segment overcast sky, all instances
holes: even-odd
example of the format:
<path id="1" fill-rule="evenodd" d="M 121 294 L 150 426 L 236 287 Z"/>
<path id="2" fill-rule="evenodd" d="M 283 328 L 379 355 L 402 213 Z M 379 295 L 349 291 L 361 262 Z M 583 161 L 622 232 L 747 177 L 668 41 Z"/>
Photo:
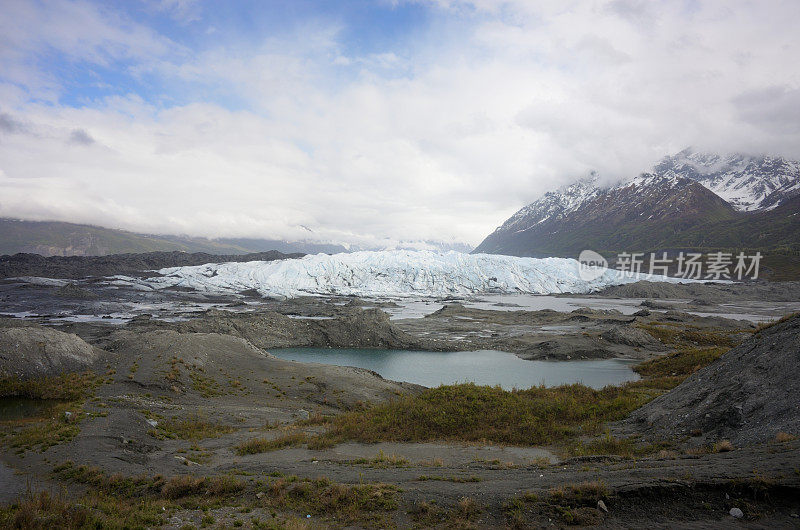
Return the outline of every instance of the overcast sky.
<path id="1" fill-rule="evenodd" d="M 662 157 L 688 146 L 719 151 L 767 152 L 800 158 L 800 1 L 697 1 L 441 0 L 265 1 L 125 0 L 118 2 L 3 0 L 0 15 L 0 216 L 85 222 L 152 233 L 326 240 L 366 245 L 397 240 L 444 240 L 476 244 L 513 212 L 548 191 L 596 168 L 607 180 L 634 175 Z"/>

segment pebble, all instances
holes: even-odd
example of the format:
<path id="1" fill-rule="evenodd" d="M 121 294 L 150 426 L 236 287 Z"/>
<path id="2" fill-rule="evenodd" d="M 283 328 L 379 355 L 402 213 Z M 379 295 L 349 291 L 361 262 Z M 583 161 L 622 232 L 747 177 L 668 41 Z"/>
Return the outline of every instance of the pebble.
<path id="1" fill-rule="evenodd" d="M 743 517 L 743 513 L 741 509 L 735 507 L 730 509 L 729 514 L 733 517 L 738 519 Z"/>
<path id="2" fill-rule="evenodd" d="M 608 513 L 608 509 L 603 500 L 598 500 L 597 507 L 601 510 L 606 513 Z"/>

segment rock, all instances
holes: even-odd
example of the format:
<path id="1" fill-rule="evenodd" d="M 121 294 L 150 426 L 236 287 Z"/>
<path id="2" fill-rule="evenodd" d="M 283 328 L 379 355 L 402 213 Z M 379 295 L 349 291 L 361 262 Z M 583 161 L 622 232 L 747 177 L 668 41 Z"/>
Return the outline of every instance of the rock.
<path id="1" fill-rule="evenodd" d="M 0 328 L 0 376 L 15 376 L 25 379 L 34 377 L 53 376 L 68 372 L 83 371 L 96 361 L 103 352 L 91 346 L 76 335 L 62 332 L 36 325 L 32 326 L 28 325 L 23 327 L 10 327 Z"/>
<path id="2" fill-rule="evenodd" d="M 730 509 L 729 514 L 733 517 L 739 519 L 737 518 L 742 518 L 744 514 L 743 514 L 742 510 L 736 507 Z"/>
<path id="3" fill-rule="evenodd" d="M 667 439 L 683 436 L 699 430 L 711 440 L 727 439 L 736 447 L 773 440 L 776 432 L 800 432 L 800 409 L 797 404 L 797 397 L 800 393 L 800 379 L 796 378 L 797 368 L 800 363 L 800 315 L 796 315 L 764 329 L 711 364 L 693 374 L 677 387 L 633 412 L 623 423 L 653 438 Z"/>
<path id="4" fill-rule="evenodd" d="M 608 509 L 603 500 L 598 500 L 597 506 L 598 508 L 599 509 L 606 513 L 608 513 Z"/>
<path id="5" fill-rule="evenodd" d="M 265 495 L 265 493 L 263 492 L 257 492 L 256 495 L 257 498 L 260 499 L 264 497 Z"/>
<path id="6" fill-rule="evenodd" d="M 55 295 L 59 297 L 73 299 L 88 300 L 97 299 L 98 295 L 90 291 L 83 289 L 73 283 L 69 283 L 61 287 L 60 287 L 55 290 Z"/>
<path id="7" fill-rule="evenodd" d="M 644 330 L 635 327 L 627 326 L 615 326 L 601 334 L 601 338 L 612 343 L 647 349 L 653 351 L 662 351 L 666 349 L 664 345 Z"/>

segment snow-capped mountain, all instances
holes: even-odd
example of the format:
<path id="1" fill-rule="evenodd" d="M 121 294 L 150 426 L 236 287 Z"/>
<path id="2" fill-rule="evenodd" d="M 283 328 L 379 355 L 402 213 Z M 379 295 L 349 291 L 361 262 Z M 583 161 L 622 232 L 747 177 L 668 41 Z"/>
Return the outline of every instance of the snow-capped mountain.
<path id="1" fill-rule="evenodd" d="M 772 156 L 754 156 L 739 154 L 720 155 L 709 153 L 700 153 L 687 149 L 675 155 L 666 157 L 654 167 L 654 172 L 661 175 L 682 177 L 695 180 L 727 201 L 738 210 L 749 211 L 775 208 L 788 198 L 800 193 L 800 162 Z"/>
<path id="2" fill-rule="evenodd" d="M 587 177 L 576 182 L 545 194 L 542 198 L 518 211 L 500 227 L 505 230 L 520 231 L 544 222 L 548 220 L 565 216 L 579 207 L 585 202 L 599 194 L 600 188 L 597 184 L 597 177 L 594 173 Z"/>
<path id="3" fill-rule="evenodd" d="M 794 234 L 789 228 L 800 222 L 795 215 L 800 194 L 800 163 L 776 157 L 761 156 L 701 154 L 686 150 L 661 161 L 650 171 L 612 186 L 600 186 L 595 175 L 551 192 L 517 212 L 484 240 L 474 251 L 523 256 L 574 256 L 584 249 L 611 251 L 636 251 L 663 248 L 741 246 L 793 243 Z M 781 221 L 773 226 L 759 220 L 770 211 L 776 211 L 768 219 Z M 773 237 L 769 230 L 780 232 Z"/>
<path id="4" fill-rule="evenodd" d="M 403 297 L 410 296 L 430 297 L 490 293 L 525 293 L 540 294 L 563 293 L 588 293 L 612 285 L 617 285 L 645 279 L 652 281 L 677 281 L 666 277 L 641 274 L 631 275 L 608 268 L 596 278 L 586 279 L 581 277 L 578 263 L 575 259 L 553 258 L 539 259 L 492 255 L 449 252 L 395 250 L 391 251 L 364 251 L 331 255 L 319 254 L 297 259 L 263 262 L 227 263 L 162 269 L 160 277 L 142 279 L 116 276 L 114 283 L 132 284 L 145 289 L 156 289 L 180 287 L 215 293 L 236 293 L 253 289 L 266 296 L 281 296 L 292 297 L 312 294 Z"/>

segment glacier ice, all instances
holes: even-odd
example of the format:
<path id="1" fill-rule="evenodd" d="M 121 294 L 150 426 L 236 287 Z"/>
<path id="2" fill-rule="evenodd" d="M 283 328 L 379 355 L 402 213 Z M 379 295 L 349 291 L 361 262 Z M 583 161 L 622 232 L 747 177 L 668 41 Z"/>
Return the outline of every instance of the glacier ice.
<path id="1" fill-rule="evenodd" d="M 546 258 L 540 259 L 488 254 L 466 254 L 453 251 L 442 253 L 430 251 L 390 250 L 386 251 L 367 251 L 329 255 L 324 254 L 310 255 L 303 258 L 264 262 L 220 263 L 160 269 L 160 277 L 141 279 L 115 277 L 117 281 L 128 282 L 153 289 L 181 287 L 209 293 L 234 293 L 254 289 L 264 296 L 281 297 L 295 297 L 305 295 L 353 295 L 365 297 L 424 297 L 463 296 L 491 293 L 518 293 L 541 294 L 568 293 L 585 294 L 605 287 L 643 280 L 676 282 L 676 279 L 645 274 L 631 274 L 609 269 L 590 281 L 580 278 L 578 260 L 563 258 Z"/>

